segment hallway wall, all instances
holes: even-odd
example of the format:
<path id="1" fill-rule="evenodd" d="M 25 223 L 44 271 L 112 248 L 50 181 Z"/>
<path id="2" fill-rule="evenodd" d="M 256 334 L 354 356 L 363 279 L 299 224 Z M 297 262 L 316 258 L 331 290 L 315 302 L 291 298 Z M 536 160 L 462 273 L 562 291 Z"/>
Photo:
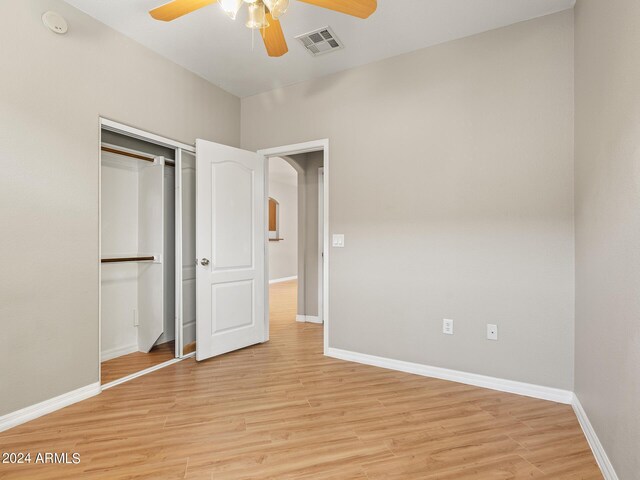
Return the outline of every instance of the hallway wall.
<path id="1" fill-rule="evenodd" d="M 279 202 L 279 236 L 285 240 L 269 242 L 269 280 L 298 276 L 298 173 L 285 160 L 275 157 L 269 160 L 269 196 Z"/>
<path id="2" fill-rule="evenodd" d="M 298 233 L 301 247 L 298 256 L 298 314 L 313 317 L 318 316 L 318 278 L 319 274 L 318 245 L 318 215 L 319 211 L 318 198 L 318 169 L 323 166 L 323 152 L 309 152 L 311 153 L 293 155 L 286 158 L 298 165 L 300 170 L 298 186 L 299 207 L 298 224 Z"/>

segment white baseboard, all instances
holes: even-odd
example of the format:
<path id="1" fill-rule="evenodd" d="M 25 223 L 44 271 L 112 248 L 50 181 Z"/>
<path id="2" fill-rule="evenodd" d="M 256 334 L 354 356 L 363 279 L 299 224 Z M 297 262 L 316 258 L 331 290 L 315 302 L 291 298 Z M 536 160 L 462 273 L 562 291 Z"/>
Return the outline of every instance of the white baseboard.
<path id="1" fill-rule="evenodd" d="M 50 399 L 2 416 L 0 418 L 0 432 L 4 431 L 47 414 L 96 395 L 101 392 L 100 383 L 97 382 Z"/>
<path id="2" fill-rule="evenodd" d="M 289 276 L 291 277 L 286 277 L 269 280 L 269 284 L 272 284 L 285 282 L 295 280 L 299 277 L 295 276 Z"/>
<path id="3" fill-rule="evenodd" d="M 570 391 L 470 373 L 397 360 L 333 348 L 327 348 L 324 354 L 330 357 L 378 367 L 466 384 L 566 404 L 571 404 L 605 480 L 620 480 L 610 460 L 577 396 Z M 0 416 L 0 432 L 2 432 L 101 393 L 101 383 L 96 382 L 31 406 Z M 181 359 L 176 358 L 103 386 L 102 389 L 106 389 L 181 361 Z M 297 315 L 296 321 L 307 321 L 308 316 Z M 192 357 L 193 353 L 184 357 Z"/>
<path id="4" fill-rule="evenodd" d="M 566 390 L 492 377 L 471 373 L 397 360 L 349 351 L 333 348 L 327 348 L 325 354 L 330 357 L 389 369 L 471 385 L 525 396 L 567 404 L 571 404 L 573 399 L 573 392 Z"/>
<path id="5" fill-rule="evenodd" d="M 604 449 L 577 396 L 574 393 L 574 398 L 572 404 L 575 413 L 589 445 L 599 466 L 605 480 L 619 480 L 614 468 L 607 455 Z"/>
<path id="6" fill-rule="evenodd" d="M 175 358 L 134 373 L 130 375 L 117 379 L 111 382 L 105 384 L 101 386 L 101 390 L 106 390 L 126 382 L 153 372 L 179 362 L 186 358 L 190 358 L 190 357 L 195 355 L 195 351 L 190 354 L 188 354 L 180 358 Z"/>
<path id="7" fill-rule="evenodd" d="M 323 323 L 319 318 L 318 316 L 300 315 L 296 315 L 296 321 L 299 322 L 322 324 Z"/>
<path id="8" fill-rule="evenodd" d="M 101 362 L 113 359 L 121 356 L 136 352 L 138 351 L 138 344 L 133 344 L 122 347 L 119 347 L 107 350 L 101 352 Z"/>

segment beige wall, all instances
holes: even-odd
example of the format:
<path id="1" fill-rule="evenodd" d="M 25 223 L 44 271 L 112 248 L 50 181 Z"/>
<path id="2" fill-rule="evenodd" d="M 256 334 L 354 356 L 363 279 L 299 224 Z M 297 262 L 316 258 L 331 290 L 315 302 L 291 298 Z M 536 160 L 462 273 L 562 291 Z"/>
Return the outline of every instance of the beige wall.
<path id="1" fill-rule="evenodd" d="M 290 179 L 283 177 L 282 173 L 275 177 L 270 174 L 269 179 L 269 196 L 275 199 L 279 204 L 279 236 L 285 240 L 274 242 L 269 242 L 269 280 L 298 276 L 298 174 L 294 168 L 287 163 L 287 161 L 278 157 L 270 158 L 270 169 L 277 163 L 290 169 Z"/>
<path id="2" fill-rule="evenodd" d="M 311 316 L 318 316 L 318 295 L 319 253 L 318 236 L 319 214 L 318 169 L 323 166 L 323 157 L 324 153 L 321 151 L 306 154 L 305 167 L 305 193 L 306 197 L 305 214 L 305 227 L 306 231 L 305 252 L 305 279 L 304 300 L 305 310 L 304 315 Z"/>
<path id="3" fill-rule="evenodd" d="M 298 314 L 308 316 L 318 316 L 319 287 L 318 282 L 319 267 L 318 232 L 319 197 L 318 186 L 318 169 L 323 166 L 324 153 L 320 151 L 289 156 L 285 158 L 292 163 L 297 165 L 299 170 L 298 185 L 299 210 L 298 217 L 298 236 L 299 240 L 298 267 Z"/>
<path id="4" fill-rule="evenodd" d="M 2 58 L 0 65 L 0 217 L 3 232 L 0 251 L 0 318 L 3 324 L 0 339 L 0 415 L 98 381 L 98 233 L 99 115 L 191 144 L 198 137 L 237 146 L 239 142 L 239 100 L 58 0 L 0 1 L 0 17 L 8 20 L 0 31 Z M 42 26 L 40 15 L 51 8 L 66 16 L 71 30 L 66 36 L 57 36 Z"/>
<path id="5" fill-rule="evenodd" d="M 370 354 L 568 389 L 573 388 L 574 290 L 573 182 L 573 11 L 568 11 L 393 58 L 381 62 L 242 100 L 242 147 L 251 150 L 323 138 L 330 140 L 330 233 L 346 234 L 346 249 L 332 249 L 330 261 L 330 346 Z M 499 324 L 500 341 L 485 340 L 487 322 Z M 455 319 L 455 336 L 442 335 L 442 318 Z"/>
<path id="6" fill-rule="evenodd" d="M 575 11 L 576 19 L 576 277 L 576 353 L 575 390 L 620 479 L 638 478 L 640 467 L 640 286 L 640 150 L 640 63 L 638 53 L 640 42 L 640 3 L 636 0 L 578 0 Z"/>

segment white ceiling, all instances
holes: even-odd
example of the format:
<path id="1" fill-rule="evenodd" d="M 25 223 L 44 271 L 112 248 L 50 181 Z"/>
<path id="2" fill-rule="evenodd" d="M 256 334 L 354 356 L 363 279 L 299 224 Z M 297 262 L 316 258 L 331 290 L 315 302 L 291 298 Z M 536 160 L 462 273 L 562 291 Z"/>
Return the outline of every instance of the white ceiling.
<path id="1" fill-rule="evenodd" d="M 367 21 L 292 0 L 288 12 L 280 19 L 289 45 L 289 53 L 279 58 L 267 57 L 259 32 L 255 32 L 254 44 L 252 49 L 252 31 L 244 27 L 246 7 L 234 22 L 224 15 L 218 5 L 212 5 L 168 23 L 153 20 L 147 12 L 169 0 L 65 0 L 70 4 L 171 60 L 237 96 L 244 97 L 362 65 L 407 52 L 571 8 L 576 0 L 378 0 L 378 10 Z M 311 56 L 293 37 L 324 26 L 330 26 L 345 45 L 345 49 L 317 57 Z"/>

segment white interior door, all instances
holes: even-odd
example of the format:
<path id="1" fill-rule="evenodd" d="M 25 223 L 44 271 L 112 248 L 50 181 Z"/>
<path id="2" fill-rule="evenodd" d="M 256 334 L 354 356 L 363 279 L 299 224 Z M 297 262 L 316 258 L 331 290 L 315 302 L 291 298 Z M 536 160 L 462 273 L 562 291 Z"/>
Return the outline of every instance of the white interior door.
<path id="1" fill-rule="evenodd" d="M 265 341 L 265 273 L 264 264 L 266 223 L 264 193 L 264 161 L 258 154 L 198 139 L 196 145 L 196 263 L 196 359 L 200 360 Z"/>

